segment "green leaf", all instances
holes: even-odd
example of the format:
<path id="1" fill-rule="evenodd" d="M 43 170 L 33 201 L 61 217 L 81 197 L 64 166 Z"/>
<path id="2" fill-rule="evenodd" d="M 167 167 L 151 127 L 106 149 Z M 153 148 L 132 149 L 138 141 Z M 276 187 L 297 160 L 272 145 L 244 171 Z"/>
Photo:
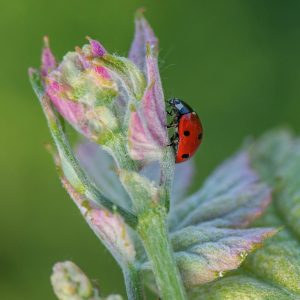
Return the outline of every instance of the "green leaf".
<path id="1" fill-rule="evenodd" d="M 201 189 L 183 201 L 177 203 L 171 208 L 170 217 L 170 226 L 172 231 L 192 225 L 203 224 L 215 227 L 223 227 L 238 228 L 247 226 L 264 211 L 271 199 L 269 186 L 261 183 L 256 173 L 250 167 L 249 155 L 245 152 L 240 152 L 221 165 L 205 182 Z"/>
<path id="2" fill-rule="evenodd" d="M 222 229 L 213 227 L 201 226 L 190 226 L 179 231 L 171 235 L 175 257 L 186 287 L 190 287 L 197 286 L 201 284 L 209 282 L 219 277 L 223 277 L 225 272 L 231 270 L 238 268 L 250 252 L 262 246 L 263 240 L 275 234 L 276 230 L 269 228 L 239 229 Z"/>
<path id="3" fill-rule="evenodd" d="M 245 300 L 256 300 L 263 299 L 268 300 L 275 299 L 280 300 L 297 299 L 295 298 L 290 298 L 288 294 L 284 291 L 270 285 L 250 276 L 244 275 L 232 275 L 234 276 L 227 277 L 213 283 L 207 285 L 200 289 L 193 290 L 189 295 L 189 299 L 198 300 L 234 300 L 238 299 Z"/>
<path id="4" fill-rule="evenodd" d="M 275 236 L 267 241 L 263 247 L 249 256 L 239 271 L 227 277 L 192 291 L 190 295 L 191 299 L 256 299 L 254 300 L 300 299 L 300 201 L 300 140 L 293 137 L 291 133 L 285 130 L 277 130 L 266 134 L 250 147 L 249 151 L 253 166 L 259 173 L 264 180 L 274 188 L 272 203 L 264 215 L 256 222 L 254 226 L 281 226 L 282 230 Z"/>

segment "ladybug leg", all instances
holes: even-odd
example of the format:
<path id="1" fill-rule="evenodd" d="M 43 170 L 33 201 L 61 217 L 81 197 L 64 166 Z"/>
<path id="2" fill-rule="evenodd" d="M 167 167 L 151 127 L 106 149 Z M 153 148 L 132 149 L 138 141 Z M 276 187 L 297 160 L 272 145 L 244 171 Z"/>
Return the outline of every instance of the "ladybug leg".
<path id="1" fill-rule="evenodd" d="M 177 119 L 174 119 L 171 123 L 167 125 L 167 128 L 176 128 L 178 126 L 178 122 Z"/>
<path id="2" fill-rule="evenodd" d="M 167 128 L 176 128 L 178 125 L 178 118 L 179 117 L 175 116 L 171 123 L 167 125 Z"/>
<path id="3" fill-rule="evenodd" d="M 176 146 L 178 144 L 179 140 L 179 136 L 177 132 L 173 134 L 170 139 L 171 143 L 166 146 Z"/>
<path id="4" fill-rule="evenodd" d="M 173 105 L 167 104 L 167 106 L 170 110 L 171 111 L 167 111 L 167 114 L 171 116 L 172 116 L 177 113 L 177 110 Z"/>
<path id="5" fill-rule="evenodd" d="M 176 145 L 179 143 L 179 136 L 178 132 L 175 132 L 173 136 L 173 144 Z"/>
<path id="6" fill-rule="evenodd" d="M 179 140 L 180 139 L 176 138 L 172 141 L 172 145 L 174 145 L 174 146 L 178 144 Z"/>
<path id="7" fill-rule="evenodd" d="M 175 140 L 169 144 L 165 145 L 168 147 L 173 147 L 177 145 L 178 144 L 178 140 Z"/>

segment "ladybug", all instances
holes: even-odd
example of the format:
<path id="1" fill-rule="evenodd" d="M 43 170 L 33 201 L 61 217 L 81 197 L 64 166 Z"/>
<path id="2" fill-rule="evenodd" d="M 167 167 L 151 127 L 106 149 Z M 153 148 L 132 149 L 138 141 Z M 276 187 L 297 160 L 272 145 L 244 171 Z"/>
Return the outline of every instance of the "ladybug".
<path id="1" fill-rule="evenodd" d="M 202 141 L 203 135 L 203 130 L 201 122 L 199 117 L 195 111 L 187 104 L 184 101 L 177 98 L 168 100 L 168 104 L 172 111 L 167 111 L 168 115 L 173 117 L 172 123 L 166 127 L 171 128 L 175 128 L 175 131 L 171 138 L 171 143 L 172 144 L 168 145 L 173 147 L 175 152 L 175 162 L 180 163 L 185 161 L 192 157 L 200 145 Z"/>

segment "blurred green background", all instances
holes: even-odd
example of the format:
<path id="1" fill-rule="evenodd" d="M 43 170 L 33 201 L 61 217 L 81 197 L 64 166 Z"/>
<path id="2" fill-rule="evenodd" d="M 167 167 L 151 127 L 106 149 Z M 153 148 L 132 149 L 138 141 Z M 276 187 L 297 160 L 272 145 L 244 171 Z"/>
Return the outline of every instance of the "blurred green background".
<path id="1" fill-rule="evenodd" d="M 133 14 L 138 7 L 147 7 L 147 16 L 160 40 L 161 73 L 167 97 L 178 96 L 191 103 L 201 116 L 205 129 L 205 140 L 196 158 L 198 168 L 193 187 L 195 189 L 214 167 L 238 148 L 246 136 L 257 136 L 269 128 L 286 124 L 296 130 L 300 130 L 300 1 L 263 0 L 193 1 L 168 0 L 162 1 L 88 0 L 84 1 L 72 0 L 0 0 L 1 63 L 0 68 L 1 153 L 0 158 L 1 200 L 0 215 L 0 300 L 55 299 L 49 283 L 49 277 L 52 265 L 57 261 L 70 259 L 75 262 L 93 278 L 97 278 L 104 292 L 124 292 L 120 271 L 109 254 L 96 239 L 61 186 L 51 159 L 42 146 L 44 142 L 50 141 L 49 133 L 40 107 L 28 83 L 27 67 L 39 65 L 42 35 L 49 35 L 52 47 L 58 58 L 75 46 L 85 43 L 84 36 L 89 35 L 100 40 L 110 51 L 126 55 L 133 35 Z"/>

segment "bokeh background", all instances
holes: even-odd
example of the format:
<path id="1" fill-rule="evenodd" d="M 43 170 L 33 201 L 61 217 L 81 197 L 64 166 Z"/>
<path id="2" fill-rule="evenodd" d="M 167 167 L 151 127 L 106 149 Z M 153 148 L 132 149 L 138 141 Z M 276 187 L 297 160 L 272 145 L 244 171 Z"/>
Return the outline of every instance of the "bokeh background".
<path id="1" fill-rule="evenodd" d="M 300 1 L 262 0 L 230 0 L 226 1 L 196 0 L 192 1 L 166 0 L 139 1 L 135 0 L 50 0 L 0 0 L 0 32 L 1 36 L 0 59 L 0 110 L 1 138 L 0 169 L 0 300 L 46 300 L 55 299 L 49 283 L 51 268 L 56 261 L 73 260 L 92 278 L 97 278 L 103 291 L 125 293 L 120 271 L 112 259 L 86 225 L 77 210 L 60 185 L 51 159 L 42 146 L 51 139 L 41 109 L 28 83 L 27 67 L 39 65 L 42 36 L 46 34 L 50 37 L 53 50 L 59 59 L 67 51 L 84 43 L 86 34 L 98 39 L 110 50 L 126 56 L 133 34 L 133 15 L 138 7 L 147 7 L 147 16 L 160 40 L 161 71 L 166 97 L 178 96 L 189 102 L 200 113 L 205 129 L 205 139 L 196 159 L 198 172 L 191 189 L 196 189 L 213 168 L 238 148 L 247 136 L 257 136 L 270 128 L 283 125 L 291 127 L 297 131 L 300 127 Z"/>

